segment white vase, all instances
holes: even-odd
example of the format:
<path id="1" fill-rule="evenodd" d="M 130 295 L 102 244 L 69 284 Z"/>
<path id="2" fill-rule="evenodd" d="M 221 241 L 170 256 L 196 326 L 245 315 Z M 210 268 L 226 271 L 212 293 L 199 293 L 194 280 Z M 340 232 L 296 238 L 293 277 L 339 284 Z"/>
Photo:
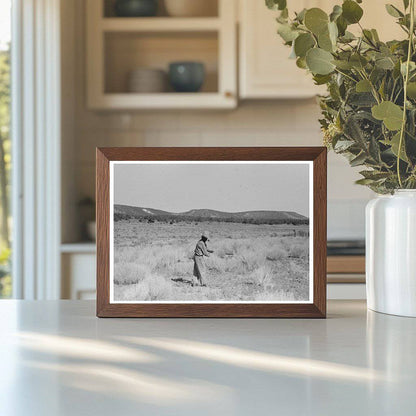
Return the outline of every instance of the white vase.
<path id="1" fill-rule="evenodd" d="M 366 267 L 367 301 L 368 308 L 377 312 L 403 316 L 416 317 L 416 190 L 397 190 L 393 196 L 381 196 L 369 202 L 366 209 Z"/>

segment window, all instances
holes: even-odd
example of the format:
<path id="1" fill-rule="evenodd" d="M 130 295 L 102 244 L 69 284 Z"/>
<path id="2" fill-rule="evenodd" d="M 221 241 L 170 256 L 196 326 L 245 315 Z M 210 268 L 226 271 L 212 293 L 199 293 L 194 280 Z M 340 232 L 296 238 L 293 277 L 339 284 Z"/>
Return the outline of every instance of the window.
<path id="1" fill-rule="evenodd" d="M 10 119 L 10 62 L 11 26 L 11 0 L 0 0 L 0 298 L 6 298 L 11 297 L 12 289 L 10 258 L 11 251 L 10 230 L 11 223 L 10 212 L 10 182 L 11 156 Z"/>

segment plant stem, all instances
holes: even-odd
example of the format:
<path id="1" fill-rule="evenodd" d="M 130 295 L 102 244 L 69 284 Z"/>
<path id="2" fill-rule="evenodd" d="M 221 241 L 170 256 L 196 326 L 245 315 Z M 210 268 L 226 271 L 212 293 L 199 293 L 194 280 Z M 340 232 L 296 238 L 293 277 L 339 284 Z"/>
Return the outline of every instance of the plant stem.
<path id="1" fill-rule="evenodd" d="M 362 77 L 369 82 L 371 88 L 372 94 L 378 104 L 380 104 L 380 102 L 377 91 L 374 86 L 370 79 L 365 71 L 365 70 L 362 66 L 362 70 L 359 72 Z"/>
<path id="2" fill-rule="evenodd" d="M 335 71 L 343 75 L 351 80 L 356 83 L 357 83 L 357 80 L 347 74 L 343 72 L 337 68 L 335 68 Z"/>
<path id="3" fill-rule="evenodd" d="M 400 159 L 403 145 L 406 122 L 407 95 L 407 86 L 409 78 L 409 71 L 412 53 L 413 48 L 414 26 L 414 6 L 415 0 L 410 0 L 410 27 L 409 34 L 408 51 L 406 63 L 406 70 L 404 78 L 404 88 L 403 86 L 404 94 L 404 105 L 402 121 L 398 151 L 397 160 L 397 172 L 398 180 L 400 188 L 403 187 L 400 170 Z"/>

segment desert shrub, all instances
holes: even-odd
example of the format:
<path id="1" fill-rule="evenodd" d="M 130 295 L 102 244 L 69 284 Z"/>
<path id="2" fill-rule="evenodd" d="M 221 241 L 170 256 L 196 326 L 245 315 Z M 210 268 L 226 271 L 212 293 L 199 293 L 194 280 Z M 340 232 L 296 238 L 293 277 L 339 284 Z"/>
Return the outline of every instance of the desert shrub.
<path id="1" fill-rule="evenodd" d="M 171 272 L 172 276 L 187 276 L 191 277 L 193 272 L 193 263 L 190 261 L 181 261 L 172 265 L 172 270 Z"/>
<path id="2" fill-rule="evenodd" d="M 255 270 L 251 273 L 251 277 L 254 283 L 263 288 L 265 288 L 271 281 L 273 276 L 273 272 L 271 268 L 270 267 L 266 265 L 262 265 Z"/>
<path id="3" fill-rule="evenodd" d="M 123 301 L 144 301 L 167 300 L 172 299 L 172 287 L 171 283 L 162 277 L 157 275 L 148 276 L 143 280 L 138 283 L 124 286 L 115 286 L 115 299 Z"/>
<path id="4" fill-rule="evenodd" d="M 271 249 L 269 249 L 266 253 L 266 259 L 270 261 L 275 261 L 280 260 L 287 257 L 287 251 L 282 247 L 275 247 Z"/>
<path id="5" fill-rule="evenodd" d="M 146 282 L 148 285 L 148 300 L 154 301 L 155 300 L 168 300 L 171 298 L 172 290 L 172 284 L 168 281 L 162 277 L 158 275 L 154 275 L 146 279 Z"/>
<path id="6" fill-rule="evenodd" d="M 215 252 L 218 257 L 223 258 L 234 255 L 237 253 L 239 249 L 239 244 L 235 241 L 224 240 L 216 242 L 215 247 Z"/>
<path id="7" fill-rule="evenodd" d="M 287 244 L 288 255 L 291 257 L 296 258 L 304 258 L 308 257 L 309 253 L 309 243 L 308 239 L 300 238 L 295 238 Z"/>
<path id="8" fill-rule="evenodd" d="M 114 267 L 114 284 L 134 284 L 142 281 L 147 278 L 150 272 L 149 268 L 143 265 L 134 263 L 116 263 Z"/>
<path id="9" fill-rule="evenodd" d="M 241 261 L 241 266 L 238 271 L 238 272 L 242 274 L 246 272 L 251 272 L 255 270 L 261 266 L 264 260 L 260 257 L 259 256 L 257 252 L 253 250 L 253 251 L 249 252 L 249 251 L 246 252 L 240 257 Z"/>

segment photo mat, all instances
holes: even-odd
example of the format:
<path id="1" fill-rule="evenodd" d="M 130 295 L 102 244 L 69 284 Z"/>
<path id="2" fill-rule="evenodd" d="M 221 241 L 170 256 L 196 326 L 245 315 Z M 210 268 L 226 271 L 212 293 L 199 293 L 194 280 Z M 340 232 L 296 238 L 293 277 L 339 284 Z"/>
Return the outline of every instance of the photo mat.
<path id="1" fill-rule="evenodd" d="M 314 273 L 313 202 L 314 198 L 313 161 L 110 161 L 110 263 L 109 267 L 110 303 L 144 304 L 149 303 L 229 303 L 306 304 L 314 302 Z M 197 245 L 213 252 L 201 253 Z"/>

